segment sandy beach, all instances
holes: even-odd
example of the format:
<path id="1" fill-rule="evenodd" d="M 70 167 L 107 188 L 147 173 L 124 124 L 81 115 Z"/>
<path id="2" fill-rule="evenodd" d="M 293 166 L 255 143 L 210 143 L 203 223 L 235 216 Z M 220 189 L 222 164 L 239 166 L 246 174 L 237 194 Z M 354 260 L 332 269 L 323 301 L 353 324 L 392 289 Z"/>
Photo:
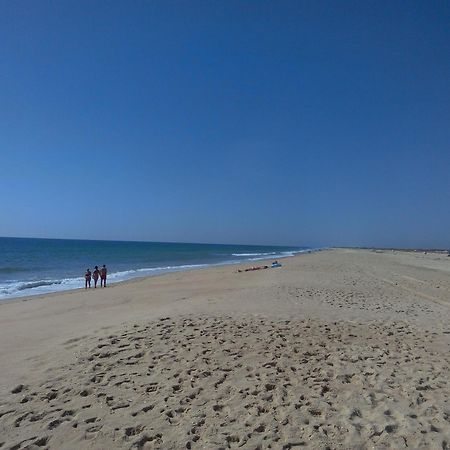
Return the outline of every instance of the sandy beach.
<path id="1" fill-rule="evenodd" d="M 81 290 L 0 302 L 0 449 L 228 449 L 297 449 L 450 449 L 450 258 L 443 253 L 334 249 L 283 259 L 281 268 L 239 273 L 238 266 L 225 266 L 130 281 L 103 289 Z"/>

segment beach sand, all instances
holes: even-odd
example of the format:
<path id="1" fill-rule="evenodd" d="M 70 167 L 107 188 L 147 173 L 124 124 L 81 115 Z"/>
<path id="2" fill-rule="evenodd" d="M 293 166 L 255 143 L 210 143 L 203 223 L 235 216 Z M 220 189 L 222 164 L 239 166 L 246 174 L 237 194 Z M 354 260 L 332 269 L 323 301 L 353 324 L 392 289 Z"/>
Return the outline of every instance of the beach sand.
<path id="1" fill-rule="evenodd" d="M 225 266 L 131 281 L 103 289 L 80 290 L 0 303 L 0 449 L 227 449 L 303 449 L 450 449 L 450 258 L 440 253 L 335 249 L 283 259 L 281 268 L 239 273 L 236 266 Z"/>

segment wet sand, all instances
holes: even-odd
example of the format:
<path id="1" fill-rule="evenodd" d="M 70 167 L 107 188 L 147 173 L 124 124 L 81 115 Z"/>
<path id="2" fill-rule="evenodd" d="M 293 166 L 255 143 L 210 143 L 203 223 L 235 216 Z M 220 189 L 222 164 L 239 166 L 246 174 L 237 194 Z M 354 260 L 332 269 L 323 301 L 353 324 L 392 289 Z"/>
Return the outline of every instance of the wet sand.
<path id="1" fill-rule="evenodd" d="M 450 259 L 445 254 L 335 249 L 282 260 L 283 268 L 237 273 L 237 265 L 165 275 L 88 291 L 80 290 L 0 303 L 0 448 L 101 449 L 130 448 L 142 449 L 297 448 L 332 449 L 399 448 L 450 449 L 450 321 Z"/>

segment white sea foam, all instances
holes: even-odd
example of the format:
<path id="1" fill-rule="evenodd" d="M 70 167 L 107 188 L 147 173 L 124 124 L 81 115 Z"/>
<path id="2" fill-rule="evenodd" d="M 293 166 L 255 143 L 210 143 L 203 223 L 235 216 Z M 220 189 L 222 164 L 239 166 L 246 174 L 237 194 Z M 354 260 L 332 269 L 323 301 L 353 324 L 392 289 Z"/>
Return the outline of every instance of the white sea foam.
<path id="1" fill-rule="evenodd" d="M 265 253 L 233 253 L 232 256 L 244 257 L 253 256 L 263 256 L 274 255 L 277 253 L 275 252 L 267 252 Z"/>
<path id="2" fill-rule="evenodd" d="M 267 259 L 268 256 L 272 256 L 278 258 L 294 256 L 295 254 L 309 252 L 313 250 L 309 249 L 304 249 L 302 250 L 296 250 L 281 252 L 273 252 L 251 253 L 233 253 L 232 256 L 249 258 L 247 257 L 257 257 L 258 260 L 259 259 Z M 257 259 L 255 258 L 250 258 L 250 260 L 252 260 Z"/>
<path id="3" fill-rule="evenodd" d="M 84 277 L 76 277 L 57 280 L 44 279 L 26 282 L 19 282 L 17 281 L 0 284 L 0 299 L 11 298 L 34 295 L 56 292 L 80 288 L 84 288 Z M 108 283 L 116 283 L 125 281 L 134 278 L 143 277 L 168 272 L 173 272 L 199 268 L 211 266 L 206 264 L 170 266 L 151 268 L 143 268 L 131 270 L 109 273 L 107 278 Z"/>
<path id="4" fill-rule="evenodd" d="M 0 299 L 11 298 L 25 296 L 34 295 L 73 289 L 80 287 L 84 284 L 84 278 L 78 277 L 80 278 L 69 278 L 57 280 L 39 280 L 27 282 L 13 282 L 0 284 Z"/>

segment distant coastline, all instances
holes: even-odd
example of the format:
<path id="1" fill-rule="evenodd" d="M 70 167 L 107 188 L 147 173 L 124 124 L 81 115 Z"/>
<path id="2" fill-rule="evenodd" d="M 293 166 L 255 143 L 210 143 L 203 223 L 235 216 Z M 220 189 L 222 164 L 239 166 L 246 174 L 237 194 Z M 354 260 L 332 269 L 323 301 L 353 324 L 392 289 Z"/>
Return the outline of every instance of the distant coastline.
<path id="1" fill-rule="evenodd" d="M 439 253 L 449 253 L 450 249 L 438 248 L 407 248 L 387 247 L 331 247 L 338 249 L 357 249 L 375 251 L 391 251 L 414 252 L 418 252 Z"/>

